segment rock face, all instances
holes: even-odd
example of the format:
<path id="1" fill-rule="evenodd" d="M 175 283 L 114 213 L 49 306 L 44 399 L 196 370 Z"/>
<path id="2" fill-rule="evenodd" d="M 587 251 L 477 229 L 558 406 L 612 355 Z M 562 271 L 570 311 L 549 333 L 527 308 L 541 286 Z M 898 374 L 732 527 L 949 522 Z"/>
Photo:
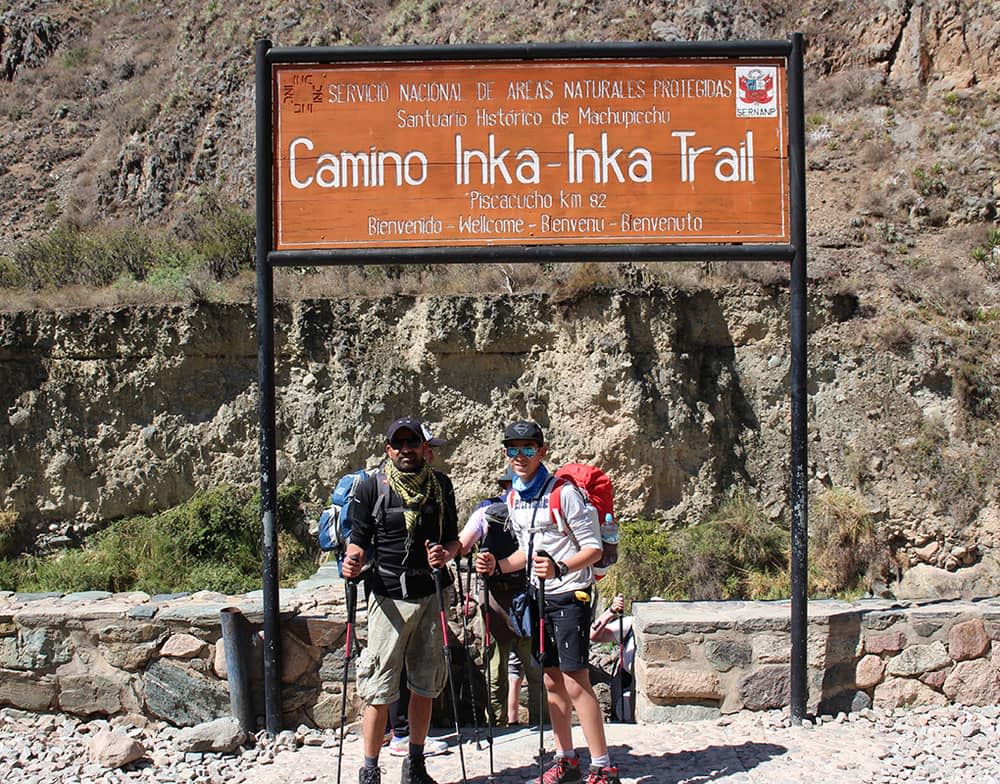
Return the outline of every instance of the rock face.
<path id="1" fill-rule="evenodd" d="M 341 474 L 380 456 L 385 425 L 401 413 L 414 413 L 451 441 L 440 462 L 454 477 L 462 502 L 479 497 L 501 463 L 496 447 L 502 423 L 513 417 L 535 417 L 546 430 L 554 462 L 595 461 L 611 472 L 621 513 L 683 516 L 705 509 L 716 492 L 744 473 L 759 476 L 770 503 L 781 504 L 785 462 L 768 456 L 787 452 L 785 373 L 788 355 L 785 292 L 755 287 L 746 290 L 594 294 L 559 303 L 541 295 L 434 298 L 401 297 L 345 302 L 307 301 L 277 308 L 278 459 L 280 480 L 303 484 L 320 500 Z M 197 488 L 224 482 L 254 483 L 258 471 L 255 316 L 248 306 L 207 304 L 194 307 L 118 308 L 103 311 L 0 314 L 0 399 L 10 401 L 9 427 L 0 430 L 0 502 L 38 525 L 72 520 L 77 528 L 103 520 L 165 508 L 186 499 Z M 813 328 L 850 318 L 854 305 L 850 297 L 818 299 Z"/>
<path id="2" fill-rule="evenodd" d="M 715 2 L 642 3 L 608 0 L 565 15 L 556 4 L 539 4 L 525 26 L 505 27 L 503 20 L 523 17 L 518 2 L 495 0 L 488 15 L 459 12 L 459 2 L 436 2 L 415 26 L 392 3 L 322 12 L 306 3 L 249 3 L 227 20 L 180 1 L 165 15 L 140 4 L 78 12 L 73 3 L 19 0 L 0 13 L 0 134 L 4 139 L 0 246 L 47 233 L 57 222 L 100 229 L 104 220 L 155 228 L 187 225 L 195 189 L 246 208 L 253 195 L 252 39 L 280 30 L 276 46 L 463 42 L 491 40 L 707 40 L 780 38 L 798 29 L 806 35 L 810 273 L 825 291 L 810 297 L 810 489 L 833 485 L 861 490 L 873 516 L 898 544 L 900 569 L 917 561 L 955 570 L 977 561 L 981 536 L 992 547 L 998 512 L 988 481 L 999 461 L 992 440 L 969 435 L 992 415 L 993 363 L 970 361 L 994 353 L 994 345 L 965 342 L 994 321 L 995 283 L 986 263 L 968 264 L 968 253 L 995 222 L 1000 188 L 994 163 L 996 58 L 1000 24 L 989 4 L 859 2 L 738 4 Z M 385 424 L 402 410 L 423 416 L 453 442 L 442 458 L 467 502 L 492 485 L 497 429 L 509 416 L 537 416 L 553 436 L 554 460 L 595 460 L 611 470 L 623 513 L 693 521 L 736 481 L 755 487 L 772 520 L 787 519 L 787 297 L 784 287 L 742 282 L 711 291 L 648 280 L 632 269 L 626 291 L 560 296 L 353 299 L 278 307 L 279 473 L 323 499 L 337 475 L 372 460 Z M 70 544 L 107 519 L 163 509 L 220 480 L 257 484 L 255 320 L 250 306 L 204 305 L 5 315 L 0 326 L 0 510 L 11 510 L 51 544 Z M 955 307 L 927 323 L 942 302 Z"/>

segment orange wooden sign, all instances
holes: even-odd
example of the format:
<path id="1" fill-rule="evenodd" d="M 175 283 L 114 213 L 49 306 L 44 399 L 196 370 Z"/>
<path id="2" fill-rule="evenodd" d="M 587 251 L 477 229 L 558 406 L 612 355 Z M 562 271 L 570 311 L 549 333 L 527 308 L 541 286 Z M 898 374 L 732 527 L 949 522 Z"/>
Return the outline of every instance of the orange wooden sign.
<path id="1" fill-rule="evenodd" d="M 674 61 L 576 60 L 520 61 L 274 65 L 274 250 L 457 246 L 652 243 L 788 243 L 789 237 L 786 76 L 784 60 L 709 59 Z"/>

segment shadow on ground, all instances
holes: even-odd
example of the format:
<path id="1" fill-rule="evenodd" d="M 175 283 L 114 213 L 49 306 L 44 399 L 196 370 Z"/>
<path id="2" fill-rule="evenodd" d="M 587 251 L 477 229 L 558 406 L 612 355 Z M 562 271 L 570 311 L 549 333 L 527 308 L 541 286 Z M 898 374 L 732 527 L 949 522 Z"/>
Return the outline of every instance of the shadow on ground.
<path id="1" fill-rule="evenodd" d="M 624 744 L 613 745 L 610 750 L 613 760 L 619 767 L 621 780 L 641 784 L 697 784 L 722 779 L 729 776 L 749 771 L 761 764 L 786 753 L 788 749 L 780 744 L 749 742 L 732 745 L 713 745 L 698 749 L 659 754 L 634 753 L 631 746 Z M 483 775 L 470 776 L 468 784 L 523 784 L 536 781 L 539 771 L 537 763 L 498 770 L 494 777 Z M 551 755 L 547 753 L 544 764 L 547 768 Z M 476 763 L 476 773 L 482 768 Z M 588 760 L 584 751 L 584 764 Z"/>

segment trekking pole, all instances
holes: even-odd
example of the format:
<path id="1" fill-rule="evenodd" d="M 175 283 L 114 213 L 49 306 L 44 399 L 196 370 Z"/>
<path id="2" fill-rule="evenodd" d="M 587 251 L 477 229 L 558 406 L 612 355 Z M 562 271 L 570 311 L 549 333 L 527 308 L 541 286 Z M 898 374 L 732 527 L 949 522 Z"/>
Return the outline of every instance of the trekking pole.
<path id="1" fill-rule="evenodd" d="M 619 668 L 621 685 L 619 697 L 618 715 L 620 721 L 625 721 L 625 654 L 624 617 L 624 609 L 618 613 L 619 631 Z"/>
<path id="2" fill-rule="evenodd" d="M 357 604 L 357 585 L 360 575 L 352 579 L 345 579 L 345 597 L 347 613 L 347 621 L 345 633 L 346 640 L 345 647 L 345 659 L 343 668 L 341 709 L 340 716 L 340 732 L 337 771 L 337 784 L 341 783 L 341 773 L 346 716 L 348 672 L 351 660 L 354 643 L 354 632 Z"/>
<path id="3" fill-rule="evenodd" d="M 495 776 L 494 764 L 492 702 L 491 695 L 491 678 L 490 673 L 491 657 L 490 653 L 491 639 L 491 628 L 489 610 L 490 589 L 489 584 L 489 574 L 482 575 L 483 591 L 481 606 L 483 614 L 484 630 L 483 642 L 484 646 L 484 656 L 486 691 L 487 696 L 486 701 L 487 735 L 488 739 L 490 774 L 486 784 L 493 784 Z M 480 553 L 489 553 L 488 548 L 480 547 Z"/>
<path id="4" fill-rule="evenodd" d="M 434 567 L 432 571 L 434 579 L 442 631 L 444 654 L 448 669 L 448 679 L 455 722 L 456 733 L 458 740 L 458 747 L 460 759 L 463 784 L 467 784 L 467 777 L 462 744 L 463 744 L 459 721 L 458 706 L 452 671 L 452 659 L 448 641 L 446 614 L 443 591 L 443 581 L 442 572 L 439 567 Z"/>
<path id="5" fill-rule="evenodd" d="M 475 696 L 475 668 L 469 651 L 467 615 L 471 599 L 472 583 L 472 553 L 470 549 L 467 559 L 467 588 L 461 608 L 463 639 L 463 644 L 465 649 L 467 674 L 473 715 L 473 720 L 476 750 L 481 750 L 481 744 L 480 731 L 478 723 L 478 714 Z M 459 585 L 461 588 L 461 575 L 459 569 Z"/>
<path id="6" fill-rule="evenodd" d="M 545 628 L 544 610 L 545 606 L 545 579 L 539 576 L 538 608 L 539 618 L 539 664 L 544 676 L 540 679 L 539 692 L 539 750 L 538 754 L 539 782 L 543 781 L 544 729 L 544 719 L 543 702 L 546 697 L 544 687 Z M 551 556 L 544 550 L 537 550 L 537 556 L 552 560 Z"/>

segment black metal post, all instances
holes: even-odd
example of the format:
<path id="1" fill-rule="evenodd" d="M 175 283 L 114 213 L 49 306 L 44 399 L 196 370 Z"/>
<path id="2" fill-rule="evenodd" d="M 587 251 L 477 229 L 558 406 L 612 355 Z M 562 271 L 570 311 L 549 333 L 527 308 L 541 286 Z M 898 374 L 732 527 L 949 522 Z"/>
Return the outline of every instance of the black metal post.
<path id="1" fill-rule="evenodd" d="M 227 607 L 220 610 L 220 624 L 223 638 L 231 712 L 247 735 L 252 735 L 256 730 L 250 688 L 249 658 L 250 642 L 250 631 L 248 622 L 237 607 Z"/>
<path id="2" fill-rule="evenodd" d="M 788 63 L 789 123 L 789 164 L 791 215 L 791 242 L 795 250 L 790 269 L 790 331 L 791 353 L 790 384 L 791 418 L 790 492 L 791 512 L 791 644 L 790 711 L 793 723 L 800 723 L 804 716 L 808 693 L 807 672 L 807 642 L 808 608 L 807 602 L 808 526 L 807 441 L 808 436 L 807 387 L 807 348 L 806 205 L 803 63 L 804 40 L 801 33 L 791 35 L 792 49 Z"/>
<path id="3" fill-rule="evenodd" d="M 280 630 L 278 596 L 277 514 L 273 302 L 273 272 L 268 259 L 271 248 L 272 225 L 271 78 L 267 55 L 272 43 L 264 38 L 256 44 L 256 284 L 257 303 L 260 465 L 264 662 L 265 718 L 267 732 L 275 736 L 281 729 Z"/>

